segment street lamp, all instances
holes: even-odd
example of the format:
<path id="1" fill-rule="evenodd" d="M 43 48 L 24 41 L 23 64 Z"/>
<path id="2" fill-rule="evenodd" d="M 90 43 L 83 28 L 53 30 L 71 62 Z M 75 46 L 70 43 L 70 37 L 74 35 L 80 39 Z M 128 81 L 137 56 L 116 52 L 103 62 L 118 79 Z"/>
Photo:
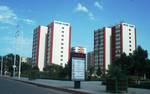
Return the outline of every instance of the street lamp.
<path id="1" fill-rule="evenodd" d="M 3 55 L 1 58 L 1 75 L 2 77 L 3 69 Z"/>
<path id="2" fill-rule="evenodd" d="M 21 54 L 22 50 L 23 41 L 23 31 L 20 33 L 22 33 L 21 38 L 21 42 L 19 43 L 22 43 L 20 46 L 22 46 L 20 48 L 21 52 L 20 50 L 20 56 L 19 65 L 19 69 L 18 78 L 20 78 L 21 72 L 21 65 L 22 59 Z"/>
<path id="3" fill-rule="evenodd" d="M 16 70 L 16 42 L 19 35 L 19 31 L 17 30 L 15 33 L 15 44 L 14 48 L 15 46 L 14 51 L 15 49 L 14 54 L 14 58 L 13 71 L 13 77 L 15 77 L 15 72 L 16 74 L 15 70 L 16 72 L 15 68 Z"/>
<path id="4" fill-rule="evenodd" d="M 16 63 L 16 54 L 14 54 L 14 58 L 13 71 L 13 77 L 15 77 L 15 73 Z"/>

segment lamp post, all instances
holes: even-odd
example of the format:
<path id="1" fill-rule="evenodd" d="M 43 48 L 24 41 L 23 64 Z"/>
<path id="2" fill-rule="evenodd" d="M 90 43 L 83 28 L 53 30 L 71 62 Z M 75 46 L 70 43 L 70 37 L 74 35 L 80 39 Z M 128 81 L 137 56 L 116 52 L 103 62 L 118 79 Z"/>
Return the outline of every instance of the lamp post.
<path id="1" fill-rule="evenodd" d="M 1 77 L 3 73 L 3 55 L 1 58 Z"/>
<path id="2" fill-rule="evenodd" d="M 14 58 L 13 71 L 13 77 L 15 77 L 15 73 L 16 65 L 16 54 L 14 54 Z"/>
<path id="3" fill-rule="evenodd" d="M 21 46 L 20 49 L 20 56 L 19 65 L 19 69 L 18 78 L 20 78 L 21 72 L 21 65 L 22 59 L 21 54 L 22 52 L 23 39 L 23 31 L 20 33 L 22 33 L 21 36 L 21 42 L 19 43 L 22 43 L 20 46 Z M 19 32 L 20 32 L 20 31 L 19 30 Z"/>
<path id="4" fill-rule="evenodd" d="M 15 33 L 15 44 L 14 48 L 15 46 L 14 51 L 15 49 L 14 54 L 14 58 L 13 71 L 13 77 L 15 77 L 16 71 L 15 73 L 16 69 L 16 42 L 19 35 L 19 31 L 17 30 Z M 18 27 L 18 26 L 17 25 L 17 27 Z"/>

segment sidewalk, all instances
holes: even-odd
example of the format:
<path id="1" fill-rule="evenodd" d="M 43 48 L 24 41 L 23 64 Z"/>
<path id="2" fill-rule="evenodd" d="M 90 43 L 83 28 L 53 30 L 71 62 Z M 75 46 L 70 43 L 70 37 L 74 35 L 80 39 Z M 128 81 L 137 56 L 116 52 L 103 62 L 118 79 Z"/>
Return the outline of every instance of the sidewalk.
<path id="1" fill-rule="evenodd" d="M 23 78 L 17 79 L 19 78 L 13 78 L 16 80 L 22 81 L 28 83 L 38 85 L 44 87 L 48 87 L 62 90 L 79 92 L 87 94 L 109 94 L 111 93 L 107 93 L 105 90 L 105 86 L 101 85 L 101 81 L 85 81 L 81 82 L 81 89 L 74 89 L 74 82 L 72 81 L 68 81 L 52 80 L 39 79 L 33 80 L 28 80 L 27 78 Z M 128 88 L 128 94 L 150 94 L 150 90 L 146 89 L 130 88 Z"/>

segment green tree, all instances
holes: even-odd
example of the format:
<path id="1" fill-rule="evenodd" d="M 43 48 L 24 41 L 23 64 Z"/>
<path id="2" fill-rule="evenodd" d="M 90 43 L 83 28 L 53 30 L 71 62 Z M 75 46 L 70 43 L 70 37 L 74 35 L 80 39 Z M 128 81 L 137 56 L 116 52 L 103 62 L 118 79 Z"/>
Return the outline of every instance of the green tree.
<path id="1" fill-rule="evenodd" d="M 22 63 L 21 66 L 21 76 L 26 77 L 28 77 L 29 73 L 31 70 L 32 69 L 32 65 L 27 63 Z"/>
<path id="2" fill-rule="evenodd" d="M 94 74 L 94 70 L 95 70 L 94 66 L 90 66 L 89 69 L 89 76 L 92 76 Z"/>
<path id="3" fill-rule="evenodd" d="M 113 63 L 109 65 L 108 72 L 106 76 L 108 78 L 118 78 L 116 79 L 125 78 L 126 77 L 125 73 L 122 71 L 121 67 L 114 63 Z"/>
<path id="4" fill-rule="evenodd" d="M 71 80 L 71 63 L 67 64 L 66 64 L 64 68 L 60 71 L 60 78 L 68 80 Z"/>
<path id="5" fill-rule="evenodd" d="M 62 74 L 60 73 L 63 73 L 63 67 L 55 64 L 51 64 L 51 65 L 45 67 L 44 70 L 46 72 L 48 72 L 48 77 L 52 79 L 61 79 Z"/>
<path id="6" fill-rule="evenodd" d="M 99 64 L 97 71 L 96 69 L 96 72 L 97 76 L 101 76 L 102 74 L 101 68 Z"/>
<path id="7" fill-rule="evenodd" d="M 144 50 L 141 46 L 137 46 L 139 47 L 132 53 L 134 54 L 129 54 L 128 57 L 125 53 L 121 54 L 121 55 L 120 57 L 115 59 L 113 62 L 113 64 L 114 62 L 116 66 L 117 65 L 122 71 L 124 73 L 127 75 L 133 75 L 139 77 L 137 76 L 145 77 L 143 76 L 148 75 L 149 71 L 148 73 L 149 70 L 147 69 L 150 68 L 149 65 L 148 55 L 147 50 Z"/>
<path id="8" fill-rule="evenodd" d="M 145 71 L 146 73 L 145 66 L 146 68 L 145 64 L 146 66 L 146 62 L 148 59 L 148 55 L 147 50 L 144 50 L 141 46 L 137 46 L 139 47 L 134 51 L 132 58 L 133 58 L 133 63 L 134 75 L 140 76 L 144 76 Z"/>
<path id="9" fill-rule="evenodd" d="M 32 65 L 27 63 L 22 63 L 21 65 L 21 69 L 22 73 L 24 71 L 30 71 L 32 67 Z"/>

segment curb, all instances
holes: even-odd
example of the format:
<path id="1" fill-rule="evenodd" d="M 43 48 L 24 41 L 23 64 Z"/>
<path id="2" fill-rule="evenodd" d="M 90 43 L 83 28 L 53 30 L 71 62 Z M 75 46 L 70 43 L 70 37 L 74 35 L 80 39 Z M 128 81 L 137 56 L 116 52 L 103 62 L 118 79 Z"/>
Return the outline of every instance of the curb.
<path id="1" fill-rule="evenodd" d="M 16 79 L 10 79 L 13 80 L 25 83 L 35 85 L 39 87 L 50 88 L 56 90 L 62 91 L 74 94 L 91 94 L 91 93 L 80 91 L 73 90 L 64 88 L 51 86 L 39 84 L 38 83 L 30 82 L 25 81 Z"/>

